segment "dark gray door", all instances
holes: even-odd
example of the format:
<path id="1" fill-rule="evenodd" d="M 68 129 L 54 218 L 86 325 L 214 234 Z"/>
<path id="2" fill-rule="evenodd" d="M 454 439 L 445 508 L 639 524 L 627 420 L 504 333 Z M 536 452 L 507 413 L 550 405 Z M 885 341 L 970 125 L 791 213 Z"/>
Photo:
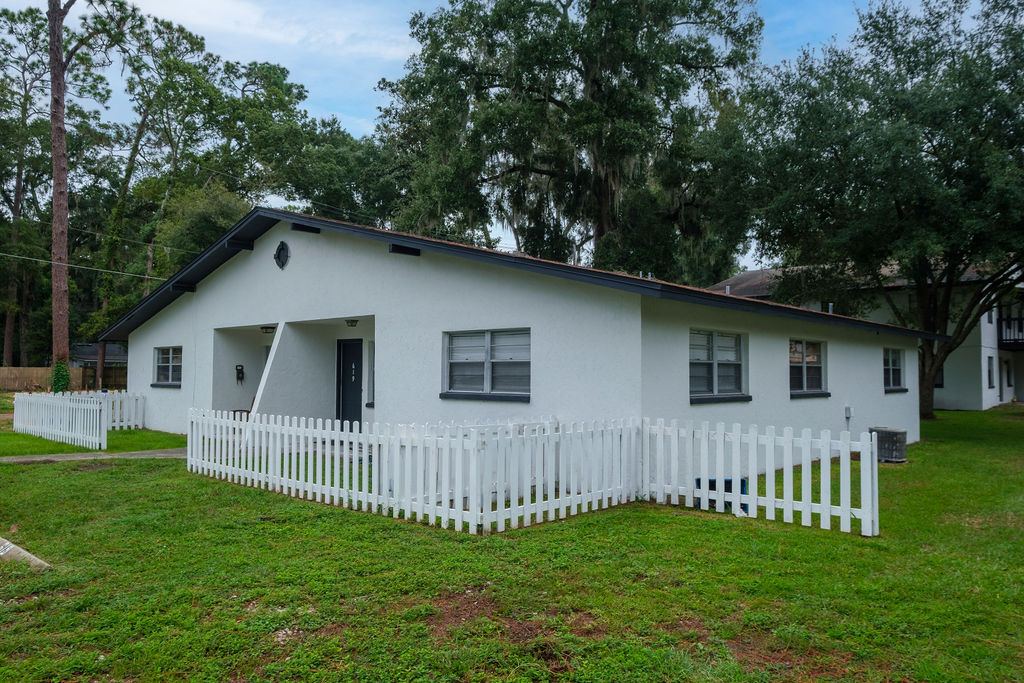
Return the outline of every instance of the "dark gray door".
<path id="1" fill-rule="evenodd" d="M 362 349 L 363 343 L 361 339 L 346 339 L 337 341 L 337 382 L 336 415 L 338 419 L 352 422 L 361 421 L 362 395 Z"/>

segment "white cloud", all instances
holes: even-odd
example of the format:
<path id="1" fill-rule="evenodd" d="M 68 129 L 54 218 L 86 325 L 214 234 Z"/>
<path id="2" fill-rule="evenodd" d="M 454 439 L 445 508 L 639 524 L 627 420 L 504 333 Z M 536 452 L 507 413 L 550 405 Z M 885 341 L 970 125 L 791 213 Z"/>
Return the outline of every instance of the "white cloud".
<path id="1" fill-rule="evenodd" d="M 407 35 L 406 25 L 409 14 L 372 5 L 349 3 L 280 3 L 251 0 L 133 0 L 143 12 L 176 22 L 208 38 L 212 51 L 218 52 L 217 46 L 222 43 L 234 45 L 245 51 L 266 53 L 268 48 L 286 48 L 291 51 L 335 59 L 368 58 L 387 61 L 403 61 L 415 48 L 415 44 Z"/>

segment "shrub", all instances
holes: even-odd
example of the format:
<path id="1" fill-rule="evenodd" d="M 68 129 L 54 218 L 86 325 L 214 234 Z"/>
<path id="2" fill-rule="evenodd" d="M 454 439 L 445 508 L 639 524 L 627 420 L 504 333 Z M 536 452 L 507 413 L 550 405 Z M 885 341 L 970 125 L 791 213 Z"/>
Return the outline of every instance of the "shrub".
<path id="1" fill-rule="evenodd" d="M 71 382 L 71 375 L 66 361 L 58 361 L 53 364 L 51 379 L 51 390 L 56 393 L 65 392 L 70 388 Z"/>

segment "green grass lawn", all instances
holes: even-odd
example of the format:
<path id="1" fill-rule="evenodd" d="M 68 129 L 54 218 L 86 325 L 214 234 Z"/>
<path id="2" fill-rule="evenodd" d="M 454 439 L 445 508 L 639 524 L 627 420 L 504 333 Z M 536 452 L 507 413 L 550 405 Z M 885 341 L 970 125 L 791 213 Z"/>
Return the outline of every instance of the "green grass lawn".
<path id="1" fill-rule="evenodd" d="M 0 420 L 0 457 L 20 455 L 39 455 L 89 452 L 93 449 L 74 446 L 29 435 L 13 432 L 12 419 Z M 113 430 L 108 432 L 108 447 L 105 452 L 112 453 L 185 447 L 186 441 L 185 436 L 150 430 Z M 0 414 L 13 412 L 13 392 L 0 392 Z"/>
<path id="2" fill-rule="evenodd" d="M 65 444 L 30 435 L 12 432 L 12 420 L 2 420 L 0 424 L 0 457 L 20 455 L 38 455 L 89 452 L 93 449 Z M 112 453 L 184 447 L 186 443 L 185 436 L 149 430 L 115 430 L 108 432 L 108 447 L 105 452 Z"/>
<path id="3" fill-rule="evenodd" d="M 881 537 L 875 538 L 649 504 L 637 504 L 482 538 L 303 501 L 188 474 L 182 461 L 113 461 L 4 467 L 0 472 L 0 534 L 55 565 L 38 575 L 19 565 L 0 564 L 0 680 L 186 679 L 551 680 L 589 681 L 839 679 L 1003 680 L 1024 678 L 1024 408 L 979 413 L 946 413 L 924 426 L 924 441 L 911 448 L 907 465 L 881 465 Z"/>

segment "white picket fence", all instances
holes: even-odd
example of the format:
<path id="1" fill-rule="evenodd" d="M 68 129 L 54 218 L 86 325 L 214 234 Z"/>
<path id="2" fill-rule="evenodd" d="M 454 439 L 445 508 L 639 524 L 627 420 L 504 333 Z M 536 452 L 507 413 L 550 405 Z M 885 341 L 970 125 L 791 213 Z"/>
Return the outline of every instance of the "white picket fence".
<path id="1" fill-rule="evenodd" d="M 16 393 L 14 397 L 14 414 L 13 427 L 15 432 L 25 433 L 68 444 L 102 450 L 107 447 L 107 421 L 105 403 L 94 396 L 68 393 Z"/>
<path id="2" fill-rule="evenodd" d="M 107 408 L 105 412 L 108 430 L 142 429 L 145 425 L 145 396 L 141 394 L 132 394 L 125 391 L 90 391 L 92 392 L 81 392 L 86 395 L 93 396 L 104 402 Z"/>
<path id="3" fill-rule="evenodd" d="M 548 422 L 478 425 L 352 425 L 336 421 L 191 409 L 188 437 L 188 469 L 205 475 L 298 497 L 478 533 L 504 530 L 567 517 L 640 499 L 775 520 L 813 525 L 831 529 L 835 517 L 841 531 L 850 532 L 855 519 L 863 536 L 878 535 L 877 448 L 875 437 L 865 432 L 855 441 L 845 431 L 835 440 L 827 429 L 814 437 L 809 429 L 794 437 L 791 429 L 749 427 L 638 420 L 567 423 Z"/>
<path id="4" fill-rule="evenodd" d="M 107 445 L 107 432 L 111 430 L 140 429 L 144 427 L 145 401 L 144 396 L 123 391 L 90 391 L 86 392 L 46 393 L 15 393 L 14 430 L 69 444 L 95 448 L 102 451 Z M 99 422 L 95 424 L 94 413 Z"/>

